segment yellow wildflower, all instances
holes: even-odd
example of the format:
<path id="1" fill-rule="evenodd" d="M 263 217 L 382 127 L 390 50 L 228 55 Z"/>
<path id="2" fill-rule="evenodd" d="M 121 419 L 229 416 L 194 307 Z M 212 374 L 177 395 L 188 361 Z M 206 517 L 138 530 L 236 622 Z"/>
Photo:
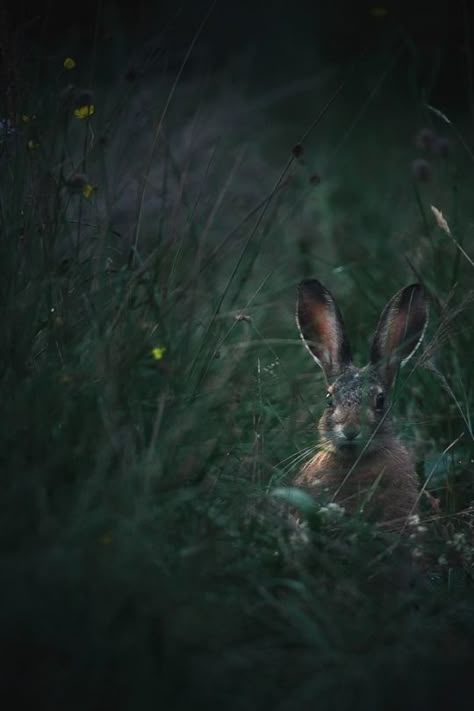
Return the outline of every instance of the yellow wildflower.
<path id="1" fill-rule="evenodd" d="M 95 113 L 95 107 L 93 104 L 78 106 L 74 111 L 75 118 L 79 119 L 83 119 L 87 118 L 91 116 Z"/>
<path id="2" fill-rule="evenodd" d="M 32 139 L 29 139 L 27 145 L 29 150 L 34 150 L 38 148 L 40 144 Z"/>
<path id="3" fill-rule="evenodd" d="M 92 185 L 90 183 L 86 183 L 83 187 L 82 190 L 82 194 L 84 198 L 89 199 L 94 192 L 96 188 Z"/>
<path id="4" fill-rule="evenodd" d="M 63 65 L 66 70 L 71 70 L 75 68 L 76 67 L 76 63 L 74 59 L 70 57 L 68 57 L 64 60 L 64 64 Z"/>
<path id="5" fill-rule="evenodd" d="M 31 118 L 29 115 L 25 114 L 23 114 L 21 118 L 23 123 L 25 123 L 25 124 L 30 122 Z"/>
<path id="6" fill-rule="evenodd" d="M 152 349 L 152 355 L 155 360 L 161 360 L 166 352 L 166 348 L 164 347 L 156 347 Z"/>

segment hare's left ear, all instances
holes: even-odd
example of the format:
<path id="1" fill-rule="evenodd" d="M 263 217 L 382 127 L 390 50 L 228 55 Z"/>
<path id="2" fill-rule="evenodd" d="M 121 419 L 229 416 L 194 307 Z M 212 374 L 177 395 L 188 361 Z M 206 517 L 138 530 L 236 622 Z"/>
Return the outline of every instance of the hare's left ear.
<path id="1" fill-rule="evenodd" d="M 403 366 L 415 352 L 422 341 L 428 320 L 428 308 L 423 287 L 419 284 L 413 284 L 404 288 L 395 294 L 385 307 L 381 315 L 373 340 L 370 357 L 370 361 L 380 372 L 387 388 L 391 386 L 399 365 Z"/>
<path id="2" fill-rule="evenodd" d="M 327 288 L 316 279 L 303 281 L 299 284 L 297 301 L 296 318 L 301 337 L 306 347 L 316 362 L 321 367 L 328 382 L 339 375 L 352 361 L 350 347 L 341 313 L 334 298 Z"/>

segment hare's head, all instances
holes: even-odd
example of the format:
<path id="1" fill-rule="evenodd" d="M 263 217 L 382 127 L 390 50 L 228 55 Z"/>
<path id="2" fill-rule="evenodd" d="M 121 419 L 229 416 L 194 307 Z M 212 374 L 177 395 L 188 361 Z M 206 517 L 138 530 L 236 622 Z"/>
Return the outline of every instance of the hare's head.
<path id="1" fill-rule="evenodd" d="M 389 441 L 392 437 L 388 415 L 390 392 L 399 366 L 405 364 L 420 344 L 427 324 L 428 311 L 423 288 L 418 283 L 408 286 L 396 293 L 383 309 L 372 343 L 369 363 L 363 368 L 354 367 L 349 343 L 341 313 L 332 294 L 318 280 L 308 280 L 299 284 L 297 304 L 297 322 L 301 337 L 307 349 L 324 372 L 327 388 L 327 407 L 318 425 L 323 447 L 344 456 L 352 456 L 359 451 L 370 452 L 389 445 Z"/>

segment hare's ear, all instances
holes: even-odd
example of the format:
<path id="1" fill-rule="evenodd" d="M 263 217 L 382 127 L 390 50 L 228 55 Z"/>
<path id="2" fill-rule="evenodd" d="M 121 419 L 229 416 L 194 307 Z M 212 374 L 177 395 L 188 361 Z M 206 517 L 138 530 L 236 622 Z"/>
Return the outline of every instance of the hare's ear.
<path id="1" fill-rule="evenodd" d="M 327 380 L 336 377 L 351 361 L 351 352 L 342 317 L 334 298 L 328 290 L 317 280 L 308 280 L 300 283 L 298 289 L 296 318 L 301 337 L 306 347 L 318 364 L 323 370 Z"/>
<path id="2" fill-rule="evenodd" d="M 381 315 L 373 341 L 370 358 L 371 363 L 380 371 L 387 388 L 391 385 L 399 365 L 403 366 L 416 351 L 422 340 L 428 320 L 428 308 L 423 287 L 419 284 L 413 284 L 406 287 L 395 294 L 385 307 Z"/>

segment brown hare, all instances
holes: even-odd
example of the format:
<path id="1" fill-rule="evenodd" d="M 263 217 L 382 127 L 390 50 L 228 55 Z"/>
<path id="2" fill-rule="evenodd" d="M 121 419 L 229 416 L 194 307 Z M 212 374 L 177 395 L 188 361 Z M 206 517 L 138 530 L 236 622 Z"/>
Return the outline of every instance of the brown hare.
<path id="1" fill-rule="evenodd" d="M 400 531 L 405 527 L 408 516 L 417 510 L 418 488 L 413 457 L 397 438 L 390 417 L 389 397 L 399 366 L 404 365 L 421 343 L 427 323 L 428 309 L 422 285 L 413 284 L 402 289 L 394 295 L 383 310 L 372 342 L 369 364 L 360 369 L 353 364 L 350 347 L 341 313 L 332 294 L 318 280 L 307 280 L 298 285 L 297 324 L 304 344 L 325 375 L 327 387 L 327 406 L 318 424 L 320 444 L 318 452 L 303 468 L 294 482 L 314 494 L 327 495 L 350 512 L 362 512 L 385 527 Z"/>

